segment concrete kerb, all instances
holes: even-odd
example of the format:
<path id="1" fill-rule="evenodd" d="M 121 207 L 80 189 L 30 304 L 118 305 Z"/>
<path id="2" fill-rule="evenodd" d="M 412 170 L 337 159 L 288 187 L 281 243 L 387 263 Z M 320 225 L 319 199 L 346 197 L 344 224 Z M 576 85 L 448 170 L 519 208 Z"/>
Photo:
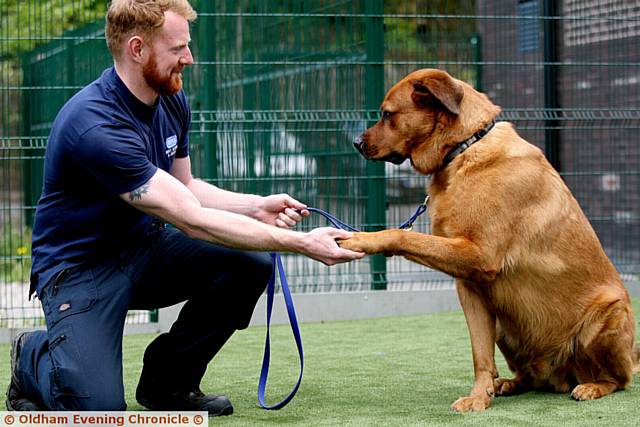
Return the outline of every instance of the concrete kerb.
<path id="1" fill-rule="evenodd" d="M 297 318 L 300 323 L 312 323 L 316 322 L 358 320 L 384 317 L 407 316 L 461 310 L 455 289 L 451 287 L 440 289 L 405 291 L 379 291 L 293 294 Z M 159 323 L 125 325 L 125 334 L 155 333 L 168 331 L 175 320 L 183 304 L 179 304 L 159 310 Z M 271 325 L 285 324 L 289 322 L 283 295 L 278 293 L 274 299 L 274 304 Z M 262 295 L 253 314 L 250 326 L 266 325 L 266 295 Z M 8 343 L 20 332 L 24 330 L 42 329 L 44 328 L 0 328 L 0 343 Z M 632 297 L 640 297 L 640 281 L 632 280 L 625 283 Z"/>

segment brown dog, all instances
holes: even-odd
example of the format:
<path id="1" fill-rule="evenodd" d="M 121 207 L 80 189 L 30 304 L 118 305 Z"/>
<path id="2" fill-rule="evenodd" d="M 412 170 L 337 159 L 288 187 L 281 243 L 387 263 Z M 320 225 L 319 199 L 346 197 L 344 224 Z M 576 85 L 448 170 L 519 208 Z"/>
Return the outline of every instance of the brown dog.
<path id="1" fill-rule="evenodd" d="M 389 90 L 381 106 L 383 118 L 354 142 L 366 159 L 388 161 L 398 164 L 409 158 L 417 172 L 431 176 L 428 206 L 433 235 L 401 230 L 358 233 L 351 239 L 339 242 L 342 247 L 371 254 L 398 255 L 456 277 L 458 295 L 467 321 L 472 346 L 475 380 L 470 396 L 458 398 L 451 407 L 457 411 L 480 411 L 489 407 L 494 395 L 509 395 L 536 389 L 569 392 L 575 400 L 594 400 L 630 385 L 639 355 L 634 345 L 635 324 L 628 294 L 615 268 L 605 254 L 592 228 L 572 194 L 538 148 L 519 137 L 509 122 L 492 123 L 500 109 L 472 87 L 440 70 L 424 69 L 410 74 Z M 513 379 L 498 378 L 493 352 L 496 342 L 514 375 Z"/>

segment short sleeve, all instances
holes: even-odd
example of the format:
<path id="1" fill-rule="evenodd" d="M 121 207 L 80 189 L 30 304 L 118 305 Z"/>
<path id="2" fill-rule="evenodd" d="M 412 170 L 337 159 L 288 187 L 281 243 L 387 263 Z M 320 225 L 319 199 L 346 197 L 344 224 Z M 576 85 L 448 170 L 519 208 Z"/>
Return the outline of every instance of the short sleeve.
<path id="1" fill-rule="evenodd" d="M 140 136 L 129 127 L 123 126 L 100 125 L 92 128 L 77 139 L 75 145 L 69 147 L 71 156 L 75 159 L 84 172 L 93 177 L 109 194 L 114 195 L 126 193 L 138 188 L 150 180 L 158 168 L 148 160 L 145 145 Z"/>

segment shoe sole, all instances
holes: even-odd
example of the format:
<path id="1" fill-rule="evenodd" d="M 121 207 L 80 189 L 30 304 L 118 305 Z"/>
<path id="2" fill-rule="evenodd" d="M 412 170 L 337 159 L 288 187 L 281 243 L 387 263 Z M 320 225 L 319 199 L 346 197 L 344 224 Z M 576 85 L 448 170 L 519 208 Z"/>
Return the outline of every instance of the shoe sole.
<path id="1" fill-rule="evenodd" d="M 150 402 L 143 398 L 136 398 L 137 402 L 149 410 L 154 411 L 165 411 L 168 409 L 165 407 L 158 406 Z M 229 405 L 224 407 L 219 413 L 213 414 L 209 412 L 208 416 L 211 417 L 224 416 L 233 415 L 233 406 L 229 401 Z"/>

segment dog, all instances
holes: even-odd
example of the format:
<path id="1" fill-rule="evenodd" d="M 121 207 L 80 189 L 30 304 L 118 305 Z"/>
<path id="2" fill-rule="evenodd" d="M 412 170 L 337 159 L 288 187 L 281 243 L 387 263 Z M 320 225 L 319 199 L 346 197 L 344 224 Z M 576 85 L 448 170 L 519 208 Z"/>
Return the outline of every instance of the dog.
<path id="1" fill-rule="evenodd" d="M 638 369 L 638 351 L 635 341 L 635 323 L 628 293 L 616 269 L 606 255 L 592 227 L 568 188 L 539 148 L 522 139 L 509 122 L 494 122 L 501 109 L 470 85 L 436 69 L 421 69 L 409 74 L 390 89 L 381 103 L 381 119 L 355 140 L 354 145 L 366 159 L 402 163 L 408 158 L 416 172 L 431 176 L 427 191 L 432 234 L 395 229 L 372 232 L 356 232 L 352 239 L 340 241 L 341 247 L 370 254 L 398 255 L 455 277 L 458 297 L 467 322 L 473 358 L 474 383 L 470 394 L 453 402 L 451 408 L 457 412 L 483 411 L 491 405 L 494 397 L 512 395 L 532 390 L 547 390 L 561 393 L 570 392 L 573 399 L 581 401 L 597 399 L 628 386 Z M 498 377 L 494 354 L 496 343 L 514 376 L 510 379 Z"/>

